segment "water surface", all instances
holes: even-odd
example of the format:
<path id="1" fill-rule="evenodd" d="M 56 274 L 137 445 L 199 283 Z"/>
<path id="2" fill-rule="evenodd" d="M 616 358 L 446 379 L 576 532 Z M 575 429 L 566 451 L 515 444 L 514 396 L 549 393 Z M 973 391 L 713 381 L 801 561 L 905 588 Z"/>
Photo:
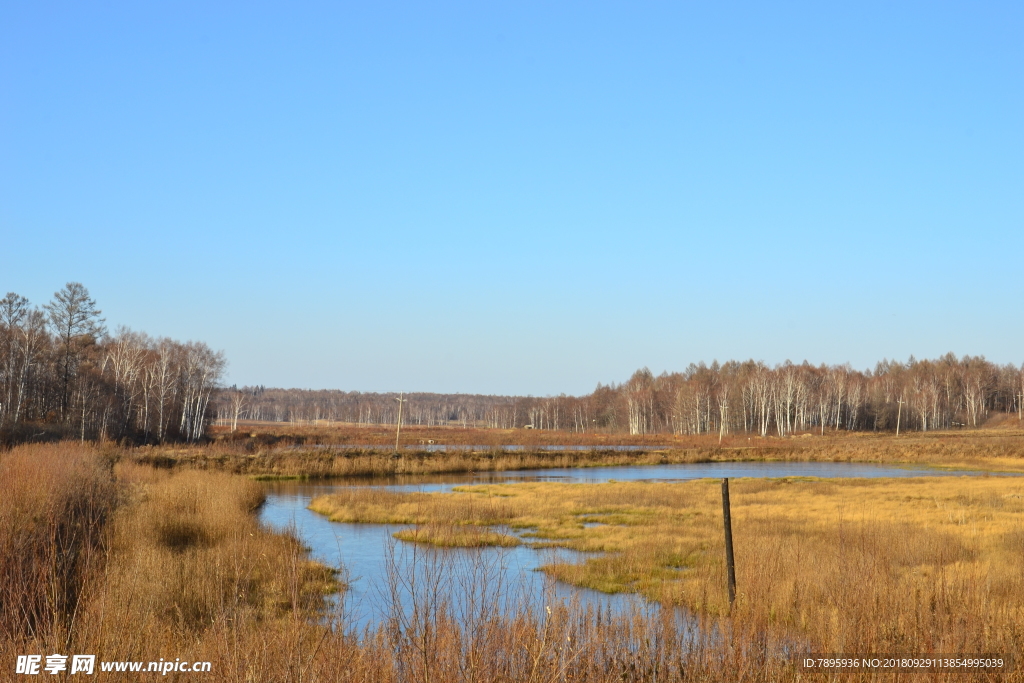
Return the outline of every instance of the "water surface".
<path id="1" fill-rule="evenodd" d="M 939 470 L 858 463 L 808 462 L 717 462 L 635 466 L 574 468 L 338 480 L 323 482 L 266 482 L 267 500 L 261 511 L 261 521 L 277 529 L 293 528 L 317 559 L 335 567 L 344 566 L 350 586 L 340 603 L 348 624 L 361 628 L 374 625 L 389 616 L 387 606 L 399 603 L 408 608 L 414 595 L 433 585 L 433 590 L 461 596 L 498 591 L 509 601 L 524 599 L 539 607 L 552 600 L 576 600 L 582 606 L 617 611 L 629 606 L 642 606 L 643 602 L 637 595 L 607 595 L 554 582 L 537 569 L 552 562 L 583 562 L 587 555 L 564 549 L 534 550 L 525 546 L 504 548 L 444 549 L 395 541 L 390 534 L 402 527 L 386 525 L 335 523 L 307 509 L 313 497 L 353 487 L 380 487 L 396 491 L 449 492 L 454 486 L 489 483 L 542 482 L 597 483 L 612 481 L 671 482 L 706 478 L 857 477 L 861 478 L 976 475 L 980 472 Z"/>

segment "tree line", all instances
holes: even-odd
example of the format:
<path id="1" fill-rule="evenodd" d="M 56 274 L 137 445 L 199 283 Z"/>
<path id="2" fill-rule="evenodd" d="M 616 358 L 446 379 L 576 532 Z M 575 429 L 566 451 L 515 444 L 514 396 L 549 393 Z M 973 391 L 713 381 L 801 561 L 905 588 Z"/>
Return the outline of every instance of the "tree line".
<path id="1" fill-rule="evenodd" d="M 785 436 L 795 432 L 930 430 L 980 426 L 994 413 L 1013 413 L 1024 420 L 1024 366 L 998 365 L 978 356 L 957 357 L 950 353 L 935 360 L 881 361 L 871 370 L 859 371 L 848 366 L 783 363 L 772 366 L 754 360 L 692 364 L 684 371 L 655 375 L 644 367 L 622 384 L 598 385 L 593 393 L 583 396 L 525 397 L 419 393 L 407 393 L 402 422 L 410 425 L 550 429 L 587 433 L 597 431 L 635 435 L 660 433 L 729 435 L 735 433 Z M 323 420 L 361 424 L 396 424 L 399 394 L 247 387 L 225 390 L 217 406 L 219 419 L 229 423 L 242 419 L 300 422 Z"/>
<path id="2" fill-rule="evenodd" d="M 239 419 L 260 421 L 305 423 L 321 421 L 350 423 L 362 425 L 393 424 L 397 423 L 399 392 L 381 393 L 352 391 L 267 388 L 262 386 L 242 387 L 233 386 L 220 392 L 216 405 L 218 423 L 235 426 Z M 526 399 L 520 397 L 416 392 L 404 394 L 403 424 L 429 426 L 456 425 L 465 427 L 482 425 L 511 428 L 516 425 L 511 418 L 500 425 L 486 419 L 495 406 L 518 405 Z"/>
<path id="3" fill-rule="evenodd" d="M 785 436 L 794 432 L 930 430 L 980 426 L 994 413 L 1014 413 L 1024 421 L 1024 366 L 998 365 L 978 356 L 957 357 L 950 353 L 935 360 L 881 361 L 872 370 L 858 371 L 846 365 L 779 364 L 772 366 L 754 360 L 692 364 L 684 371 L 655 375 L 644 367 L 622 384 L 601 385 L 585 396 L 536 397 L 423 393 L 405 394 L 403 422 L 410 425 L 540 429 L 633 434 L 749 434 Z M 109 335 L 100 311 L 84 286 L 72 281 L 41 307 L 33 307 L 25 297 L 9 292 L 0 302 L 0 442 L 38 438 L 125 439 L 138 443 L 200 440 L 212 418 L 236 426 L 239 419 L 282 422 L 332 421 L 368 425 L 397 423 L 399 394 L 250 387 L 219 388 L 226 358 L 201 342 L 181 342 L 121 328 Z"/>
<path id="4" fill-rule="evenodd" d="M 590 398 L 605 393 L 602 416 L 632 434 L 666 431 L 682 434 L 717 433 L 721 435 L 735 432 L 785 436 L 794 432 L 837 430 L 855 431 L 928 430 L 981 426 L 993 412 L 1016 413 L 1020 420 L 1024 394 L 1024 366 L 998 365 L 980 357 L 948 355 L 934 360 L 882 361 L 872 370 L 858 371 L 846 365 L 777 364 L 773 367 L 754 361 L 690 365 L 685 372 L 654 376 L 647 369 L 639 370 L 623 386 L 600 388 Z"/>
<path id="5" fill-rule="evenodd" d="M 82 284 L 71 281 L 41 308 L 32 306 L 26 297 L 10 292 L 0 302 L 0 440 L 7 442 L 44 437 L 129 440 L 139 443 L 202 439 L 213 412 L 211 399 L 225 369 L 225 357 L 201 342 L 181 342 L 167 338 L 155 338 L 123 327 L 109 335 L 96 303 Z"/>

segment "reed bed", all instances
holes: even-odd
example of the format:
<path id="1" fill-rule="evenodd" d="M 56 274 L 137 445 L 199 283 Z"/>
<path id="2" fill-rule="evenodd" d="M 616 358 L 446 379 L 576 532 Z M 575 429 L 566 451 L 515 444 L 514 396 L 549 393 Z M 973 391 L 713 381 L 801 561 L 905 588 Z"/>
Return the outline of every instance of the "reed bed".
<path id="1" fill-rule="evenodd" d="M 102 567 L 107 544 L 106 525 L 114 509 L 117 497 L 109 462 L 93 449 L 67 444 L 20 446 L 0 455 L 0 481 L 3 493 L 0 497 L 0 640 L 7 643 L 48 634 L 58 641 L 66 641 L 75 626 L 85 594 L 85 587 L 93 573 Z"/>
<path id="2" fill-rule="evenodd" d="M 674 453 L 595 451 L 569 452 L 507 452 L 496 449 L 483 451 L 461 450 L 446 453 L 405 450 L 397 454 L 389 450 L 272 450 L 247 453 L 212 445 L 187 449 L 141 449 L 130 456 L 140 463 L 168 468 L 183 468 L 229 472 L 259 479 L 319 479 L 352 477 L 373 478 L 410 475 L 461 474 L 474 472 L 645 464 L 663 464 L 671 462 L 696 462 L 707 460 L 705 455 L 679 451 Z"/>

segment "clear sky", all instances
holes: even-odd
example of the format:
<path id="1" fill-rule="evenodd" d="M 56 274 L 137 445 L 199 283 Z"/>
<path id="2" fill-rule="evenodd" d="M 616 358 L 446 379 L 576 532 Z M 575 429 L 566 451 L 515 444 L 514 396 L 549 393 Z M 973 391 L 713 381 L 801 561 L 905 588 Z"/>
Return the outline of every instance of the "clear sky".
<path id="1" fill-rule="evenodd" d="M 228 382 L 292 387 L 532 394 L 584 393 L 648 365 L 655 373 L 715 359 L 807 360 L 867 367 L 882 359 L 970 353 L 1019 364 L 1024 358 L 1024 9 L 1020 2 L 439 2 L 5 2 L 0 3 L 0 292 L 15 291 L 41 305 L 68 280 L 86 284 L 112 328 L 122 324 L 154 334 L 205 341 L 230 359 Z"/>

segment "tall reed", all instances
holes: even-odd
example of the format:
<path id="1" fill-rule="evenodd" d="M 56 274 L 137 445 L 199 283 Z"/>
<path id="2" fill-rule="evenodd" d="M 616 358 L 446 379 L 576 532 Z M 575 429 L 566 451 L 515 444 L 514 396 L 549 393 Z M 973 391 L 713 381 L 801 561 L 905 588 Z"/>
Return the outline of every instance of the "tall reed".
<path id="1" fill-rule="evenodd" d="M 56 642 L 67 642 L 80 615 L 87 585 L 93 573 L 102 569 L 107 541 L 106 526 L 115 507 L 116 495 L 110 464 L 95 449 L 71 443 L 46 445 L 24 445 L 0 454 L 0 481 L 4 493 L 0 497 L 0 641 L 9 644 L 41 638 Z"/>

